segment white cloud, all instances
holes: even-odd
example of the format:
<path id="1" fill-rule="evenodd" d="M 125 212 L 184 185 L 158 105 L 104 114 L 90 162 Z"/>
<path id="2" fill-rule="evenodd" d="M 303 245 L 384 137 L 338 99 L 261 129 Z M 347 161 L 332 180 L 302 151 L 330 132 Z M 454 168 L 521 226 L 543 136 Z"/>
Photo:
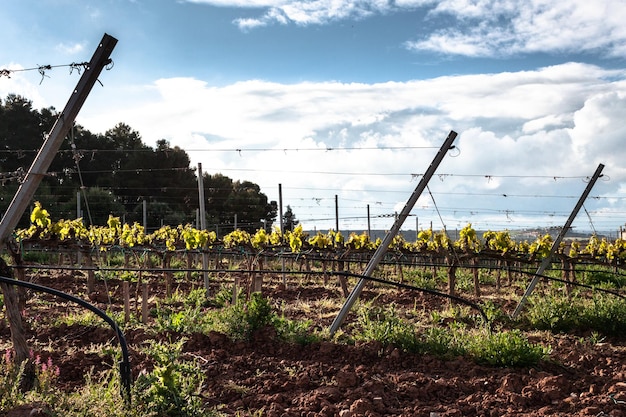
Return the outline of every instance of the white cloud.
<path id="1" fill-rule="evenodd" d="M 276 199 L 277 184 L 283 184 L 286 204 L 291 204 L 297 216 L 306 224 L 307 219 L 330 218 L 325 226 L 333 228 L 334 194 L 340 194 L 343 216 L 363 216 L 368 203 L 374 216 L 392 213 L 395 206 L 407 199 L 417 182 L 411 174 L 422 174 L 451 128 L 461 133 L 456 143 L 462 152 L 456 157 L 446 157 L 437 173 L 455 175 L 435 177 L 430 184 L 438 206 L 444 207 L 444 220 L 453 224 L 470 221 L 479 227 L 522 227 L 530 224 L 561 225 L 574 204 L 570 199 L 553 199 L 555 195 L 578 196 L 585 186 L 581 178 L 592 174 L 599 162 L 605 162 L 608 181 L 601 184 L 597 193 L 619 197 L 620 183 L 626 180 L 626 172 L 622 167 L 626 154 L 619 145 L 626 132 L 621 126 L 626 114 L 626 81 L 623 73 L 583 64 L 571 63 L 531 71 L 485 75 L 453 76 L 416 81 L 369 84 L 331 82 L 284 84 L 253 80 L 215 87 L 194 78 L 161 79 L 132 93 L 134 102 L 119 102 L 118 97 L 130 94 L 112 90 L 113 105 L 93 106 L 79 117 L 79 122 L 92 131 L 102 131 L 122 120 L 141 133 L 148 145 L 164 138 L 188 151 L 194 164 L 202 161 L 205 172 L 219 172 L 236 179 L 248 179 L 258 183 L 271 199 Z M 420 218 L 439 221 L 432 202 L 423 196 Z M 588 210 L 607 208 L 608 200 L 592 201 Z M 626 208 L 620 197 L 611 202 L 613 213 Z M 375 227 L 388 228 L 393 220 L 382 216 Z M 402 147 L 406 149 L 351 150 L 355 148 Z M 612 215 L 612 224 L 623 222 Z M 314 222 L 319 229 L 324 222 Z"/>
<path id="2" fill-rule="evenodd" d="M 523 53 L 546 52 L 597 52 L 613 57 L 622 57 L 626 51 L 626 8 L 623 0 L 602 0 L 591 2 L 587 0 L 572 0 L 564 2 L 556 2 L 552 0 L 533 0 L 522 3 L 512 0 L 401 0 L 397 1 L 381 0 L 284 0 L 280 1 L 264 0 L 186 0 L 215 6 L 260 9 L 260 16 L 236 19 L 234 23 L 244 30 L 272 24 L 323 25 L 338 20 L 359 19 L 378 14 L 384 14 L 424 8 L 432 20 L 445 16 L 454 19 L 452 23 L 428 33 L 415 33 L 415 39 L 406 41 L 407 48 L 464 56 L 505 56 Z"/>
<path id="3" fill-rule="evenodd" d="M 626 151 L 623 146 L 626 135 L 626 127 L 623 122 L 626 118 L 626 92 L 623 84 L 621 88 L 608 92 L 596 94 L 588 98 L 582 108 L 574 114 L 575 125 L 571 130 L 570 134 L 574 141 L 573 150 L 581 160 L 590 160 L 596 163 L 604 162 L 619 172 L 622 179 L 626 172 L 623 162 L 626 157 Z"/>
<path id="4" fill-rule="evenodd" d="M 325 24 L 334 21 L 348 19 L 360 19 L 378 13 L 385 13 L 398 8 L 413 8 L 434 2 L 430 0 L 392 2 L 388 0 L 326 0 L 298 1 L 288 0 L 282 1 L 258 0 L 186 0 L 195 3 L 202 3 L 222 7 L 234 7 L 258 9 L 266 9 L 258 18 L 246 18 L 236 19 L 235 23 L 243 30 L 275 23 L 284 24 L 290 22 L 298 25 Z"/>
<path id="5" fill-rule="evenodd" d="M 480 1 L 458 0 L 443 0 L 430 12 L 433 16 L 445 14 L 457 19 L 457 25 L 437 31 L 407 45 L 413 49 L 471 56 L 503 56 L 521 53 L 546 52 L 602 52 L 609 56 L 621 56 L 626 48 L 626 33 L 623 22 L 626 17 L 626 9 L 622 0 L 604 0 L 596 2 L 589 2 L 585 0 L 574 0 L 566 2 L 556 2 L 549 0 L 535 0 L 523 3 L 507 0 L 484 0 Z"/>
<path id="6" fill-rule="evenodd" d="M 82 43 L 77 43 L 69 44 L 61 43 L 56 46 L 56 50 L 65 55 L 76 55 L 84 52 L 86 43 L 84 42 L 80 42 Z"/>

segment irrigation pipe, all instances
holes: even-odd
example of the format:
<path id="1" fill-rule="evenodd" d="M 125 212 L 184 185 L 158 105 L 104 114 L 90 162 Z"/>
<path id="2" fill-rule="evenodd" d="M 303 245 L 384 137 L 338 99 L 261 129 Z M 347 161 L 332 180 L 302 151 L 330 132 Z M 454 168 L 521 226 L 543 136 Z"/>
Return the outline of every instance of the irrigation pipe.
<path id="1" fill-rule="evenodd" d="M 461 297 L 444 293 L 434 290 L 382 279 L 343 271 L 289 271 L 290 274 L 299 275 L 304 275 L 308 274 L 315 275 L 321 275 L 325 274 L 361 278 L 374 282 L 394 286 L 400 288 L 418 291 L 445 298 L 464 304 L 478 311 L 484 320 L 488 327 L 490 327 L 490 323 L 484 311 L 475 303 Z M 215 273 L 250 273 L 271 274 L 281 273 L 281 271 L 269 270 L 220 269 L 208 269 L 170 268 L 110 268 L 88 267 L 48 267 L 26 266 L 19 266 L 22 268 L 28 268 L 58 270 L 82 270 L 105 271 L 155 272 L 185 272 L 189 271 Z"/>
<path id="2" fill-rule="evenodd" d="M 10 285 L 15 285 L 50 294 L 74 302 L 98 315 L 113 328 L 118 338 L 122 353 L 122 360 L 119 365 L 121 382 L 120 392 L 127 406 L 131 406 L 131 388 L 132 380 L 129 356 L 128 347 L 124 335 L 115 321 L 104 312 L 91 304 L 79 298 L 55 289 L 25 281 L 21 281 L 11 278 L 0 276 L 0 282 Z"/>
<path id="3" fill-rule="evenodd" d="M 373 277 L 342 271 L 288 271 L 288 273 L 295 275 L 321 275 L 325 274 L 361 278 L 374 282 L 425 293 L 444 298 L 447 298 L 475 309 L 483 318 L 488 328 L 491 328 L 491 324 L 482 308 L 477 304 L 464 298 L 430 289 Z M 262 274 L 281 273 L 281 271 L 265 270 L 223 269 L 225 268 L 215 269 L 175 268 L 113 268 L 109 267 L 105 268 L 99 267 L 60 267 L 25 265 L 19 268 L 59 270 L 82 270 L 105 271 L 156 272 L 188 272 L 227 273 L 258 273 Z M 465 265 L 461 268 L 472 269 L 501 269 L 526 275 L 533 275 L 551 281 L 559 282 L 564 284 L 588 289 L 612 295 L 625 300 L 626 296 L 612 290 L 597 287 L 590 285 L 569 281 L 541 274 L 537 275 L 535 272 L 522 270 L 514 268 L 508 268 L 485 266 Z M 445 264 L 419 264 L 418 266 L 438 266 L 445 267 Z"/>
<path id="4" fill-rule="evenodd" d="M 22 265 L 20 266 L 10 266 L 13 268 L 55 270 L 80 271 L 93 271 L 114 272 L 118 271 L 137 272 L 151 272 L 155 273 L 170 272 L 197 272 L 220 273 L 260 273 L 264 274 L 285 272 L 296 275 L 320 275 L 324 274 L 363 277 L 363 275 L 340 271 L 295 271 L 261 270 L 225 269 L 226 268 L 212 269 L 182 268 L 138 268 L 92 267 L 74 267 L 31 265 Z M 559 278 L 552 277 L 542 274 L 537 275 L 534 271 L 528 271 L 515 268 L 506 268 L 495 266 L 486 266 L 462 265 L 458 268 L 467 269 L 482 269 L 495 270 L 499 269 L 527 275 L 536 275 L 550 281 L 560 282 L 569 285 L 588 289 L 613 295 L 619 298 L 626 299 L 626 296 L 616 291 L 602 288 L 596 286 L 564 280 Z M 369 277 L 369 280 L 409 289 L 432 293 L 434 295 L 450 298 L 450 295 L 432 290 L 400 283 Z M 447 264 L 442 264 L 430 263 L 428 264 L 417 264 L 412 266 L 428 266 L 447 267 Z M 617 273 L 616 275 L 625 276 L 626 274 Z M 603 272 L 599 270 L 595 272 Z"/>

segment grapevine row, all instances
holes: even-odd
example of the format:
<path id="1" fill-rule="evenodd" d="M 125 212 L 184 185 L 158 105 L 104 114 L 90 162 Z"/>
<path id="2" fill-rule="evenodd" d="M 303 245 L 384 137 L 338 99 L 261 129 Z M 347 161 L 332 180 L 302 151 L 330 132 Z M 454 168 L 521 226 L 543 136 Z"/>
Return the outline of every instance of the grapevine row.
<path id="1" fill-rule="evenodd" d="M 164 226 L 151 233 L 146 233 L 144 227 L 137 223 L 130 224 L 122 223 L 118 217 L 110 216 L 106 226 L 85 226 L 82 219 L 53 221 L 48 211 L 37 202 L 30 216 L 31 224 L 29 228 L 17 230 L 15 234 L 17 242 L 44 242 L 104 251 L 113 246 L 128 248 L 142 247 L 162 251 L 206 251 L 219 247 L 227 249 L 241 249 L 251 253 L 288 251 L 295 254 L 307 252 L 332 253 L 349 251 L 362 253 L 376 250 L 382 243 L 382 239 L 371 240 L 367 233 L 358 234 L 353 232 L 346 239 L 340 232 L 331 230 L 326 233 L 319 232 L 310 237 L 299 224 L 293 231 L 286 231 L 283 236 L 277 227 L 271 233 L 262 228 L 252 234 L 238 229 L 226 235 L 219 241 L 214 231 L 199 230 L 191 225 Z M 515 242 L 508 231 L 486 231 L 480 240 L 476 231 L 469 224 L 460 231 L 458 240 L 452 241 L 444 231 L 423 230 L 419 232 L 416 241 L 408 242 L 401 234 L 395 237 L 388 248 L 389 252 L 399 254 L 430 254 L 450 258 L 454 256 L 468 258 L 483 254 L 507 259 L 531 262 L 541 261 L 549 254 L 553 241 L 549 233 L 532 241 Z M 582 246 L 577 240 L 568 244 L 562 243 L 557 254 L 562 259 L 575 264 L 583 261 L 621 267 L 626 259 L 626 241 L 618 239 L 613 242 L 593 236 Z"/>

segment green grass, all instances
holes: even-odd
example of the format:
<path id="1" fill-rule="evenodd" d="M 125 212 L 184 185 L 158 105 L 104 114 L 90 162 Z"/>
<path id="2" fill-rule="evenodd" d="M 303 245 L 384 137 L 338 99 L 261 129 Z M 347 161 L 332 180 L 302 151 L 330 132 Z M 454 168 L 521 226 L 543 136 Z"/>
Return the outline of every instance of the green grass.
<path id="1" fill-rule="evenodd" d="M 595 331 L 606 336 L 618 336 L 626 333 L 626 303 L 624 299 L 608 294 L 594 293 L 590 299 L 574 294 L 571 300 L 559 294 L 536 296 L 531 299 L 524 317 L 530 327 L 541 330 L 549 330 L 553 332 L 580 332 Z"/>

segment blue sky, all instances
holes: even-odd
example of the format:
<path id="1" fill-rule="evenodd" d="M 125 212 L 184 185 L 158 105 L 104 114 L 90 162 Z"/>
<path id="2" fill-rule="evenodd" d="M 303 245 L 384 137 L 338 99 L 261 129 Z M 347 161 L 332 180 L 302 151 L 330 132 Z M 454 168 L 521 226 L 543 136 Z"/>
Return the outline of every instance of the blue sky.
<path id="1" fill-rule="evenodd" d="M 450 129 L 460 134 L 456 144 L 462 152 L 447 156 L 430 185 L 431 194 L 423 194 L 404 228 L 428 227 L 456 229 L 470 222 L 477 228 L 493 230 L 562 225 L 600 162 L 607 167 L 575 224 L 576 229 L 615 231 L 626 222 L 626 173 L 624 144 L 626 103 L 626 0 L 527 1 L 495 0 L 298 1 L 244 0 L 4 0 L 0 17 L 0 68 L 13 70 L 10 78 L 0 77 L 0 98 L 15 92 L 32 100 L 35 107 L 63 108 L 79 76 L 59 67 L 42 76 L 36 71 L 18 71 L 46 64 L 57 65 L 88 61 L 105 31 L 119 40 L 113 53 L 114 67 L 103 73 L 77 120 L 92 132 L 103 132 L 123 121 L 139 132 L 149 146 L 163 138 L 187 150 L 195 164 L 202 161 L 204 172 L 220 172 L 232 178 L 257 182 L 270 199 L 278 199 L 278 183 L 282 184 L 284 200 L 308 229 L 334 227 L 335 195 L 339 198 L 340 229 L 365 230 L 368 204 L 374 228 L 388 229 L 393 221 L 388 216 L 401 209 Z"/>

